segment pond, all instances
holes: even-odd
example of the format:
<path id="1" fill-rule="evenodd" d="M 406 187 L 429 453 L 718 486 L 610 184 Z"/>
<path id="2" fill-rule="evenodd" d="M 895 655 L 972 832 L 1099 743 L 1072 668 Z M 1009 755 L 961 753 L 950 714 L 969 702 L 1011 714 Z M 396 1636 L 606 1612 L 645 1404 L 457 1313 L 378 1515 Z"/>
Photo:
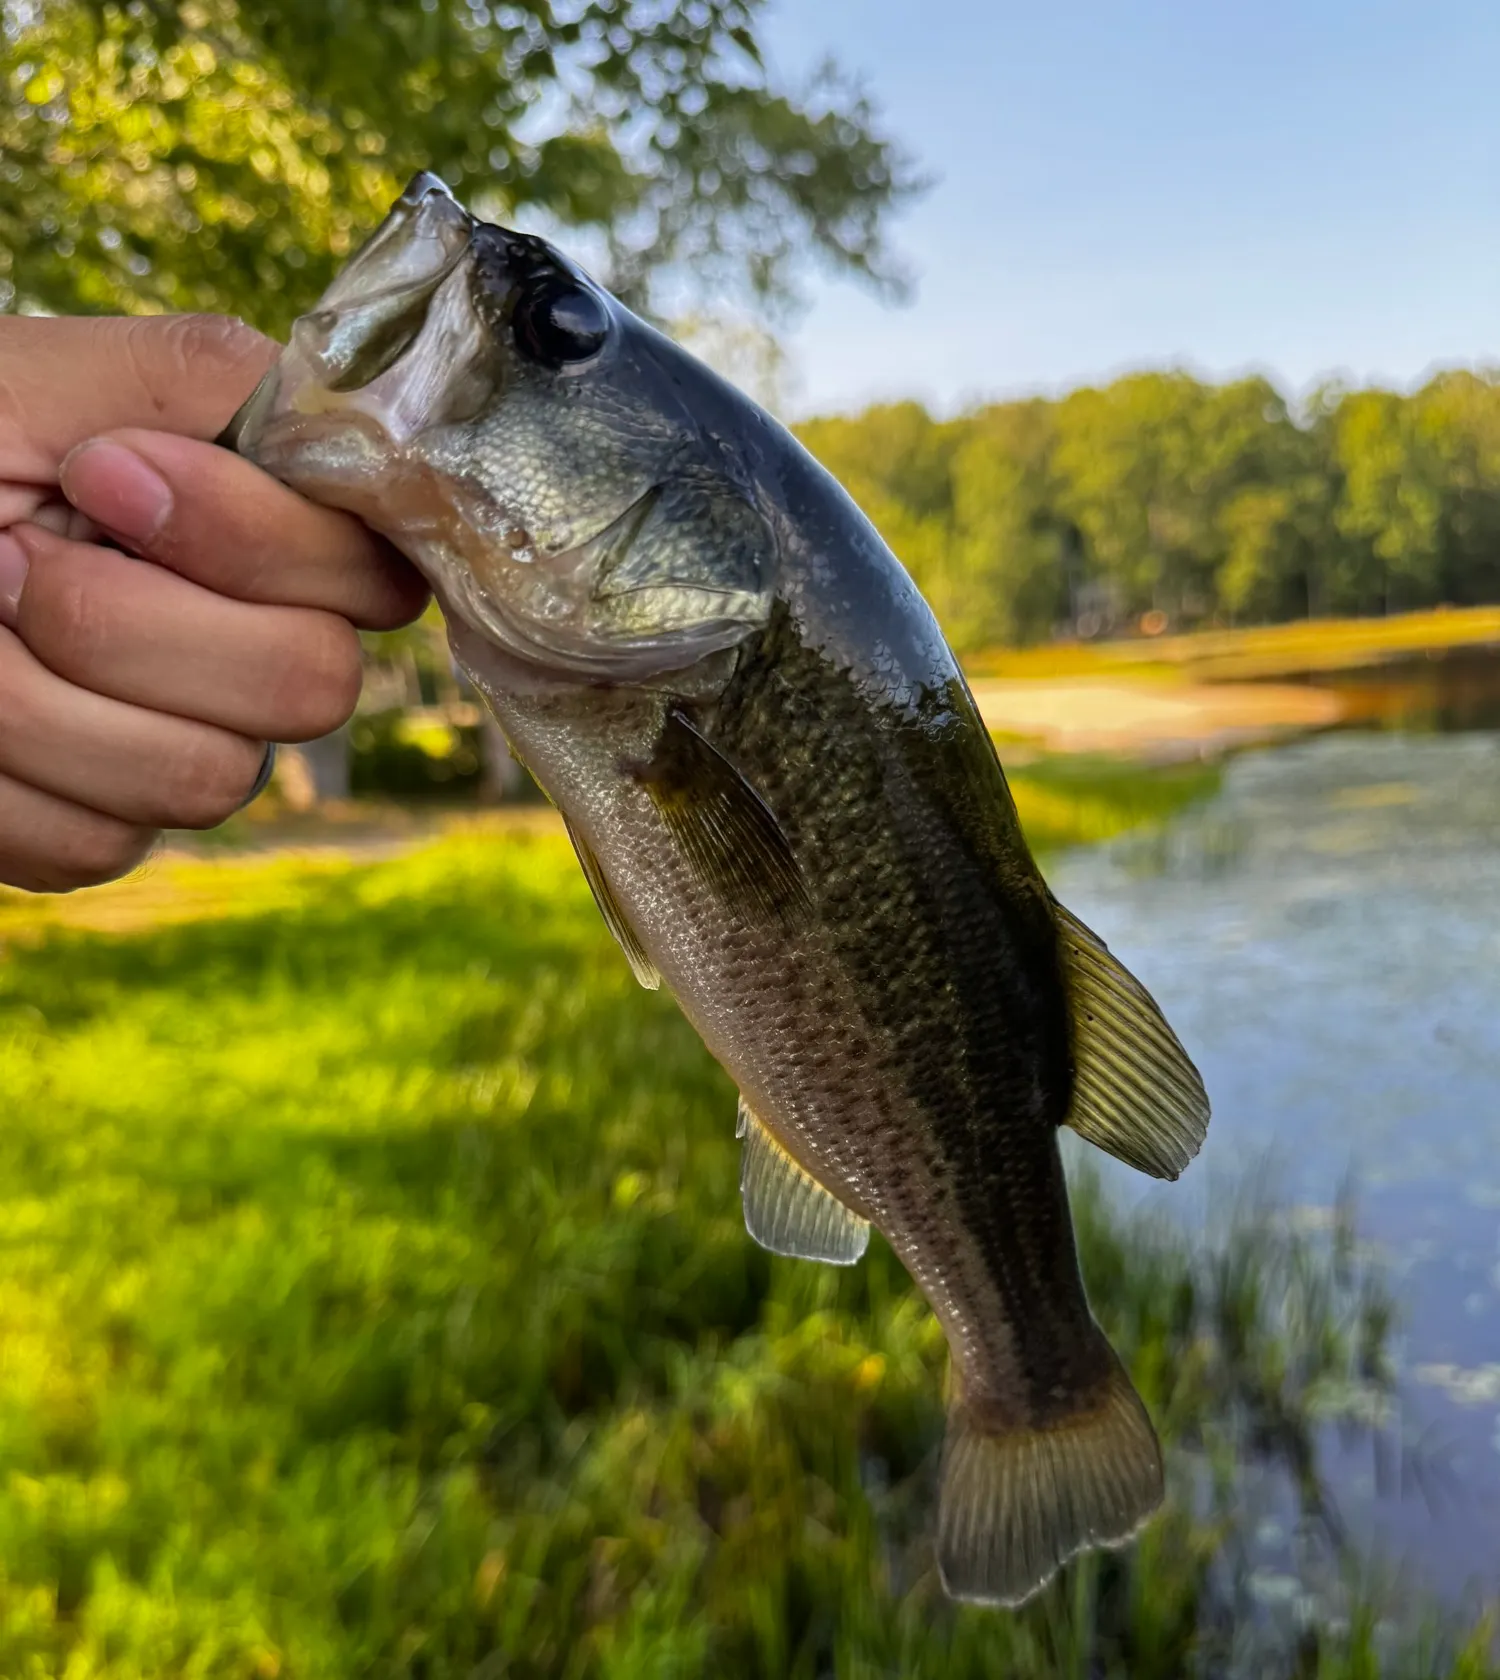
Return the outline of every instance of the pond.
<path id="1" fill-rule="evenodd" d="M 1383 1557 L 1452 1598 L 1500 1587 L 1500 731 L 1473 728 L 1443 735 L 1348 729 L 1231 761 L 1218 794 L 1156 835 L 1066 854 L 1049 872 L 1056 894 L 1095 928 L 1152 989 L 1203 1072 L 1215 1109 L 1205 1154 L 1180 1184 L 1157 1187 L 1109 1164 L 1110 1190 L 1131 1202 L 1156 1199 L 1187 1217 L 1204 1217 L 1227 1186 L 1259 1173 L 1269 1158 L 1280 1193 L 1307 1209 L 1326 1209 L 1352 1184 L 1361 1231 L 1383 1256 L 1400 1311 L 1401 1404 L 1397 1448 L 1377 1459 L 1367 1443 L 1332 1453 L 1336 1501 L 1352 1533 L 1370 1538 L 1366 1556 Z M 1440 674 L 1462 677 L 1459 712 L 1446 711 L 1442 683 L 1387 671 L 1343 680 L 1396 694 L 1427 722 L 1499 722 L 1500 664 L 1478 674 L 1465 662 Z M 1281 1536 L 1266 1524 L 1266 1569 L 1275 1570 Z"/>

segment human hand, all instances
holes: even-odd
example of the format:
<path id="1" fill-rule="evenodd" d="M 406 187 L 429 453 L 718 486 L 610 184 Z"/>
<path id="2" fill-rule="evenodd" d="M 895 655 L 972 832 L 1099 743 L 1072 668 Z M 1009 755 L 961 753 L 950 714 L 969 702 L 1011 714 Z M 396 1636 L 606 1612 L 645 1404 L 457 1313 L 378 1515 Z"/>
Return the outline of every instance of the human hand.
<path id="1" fill-rule="evenodd" d="M 110 879 L 136 866 L 163 827 L 210 828 L 242 806 L 261 773 L 268 741 L 310 740 L 339 726 L 351 714 L 361 685 L 357 626 L 391 629 L 419 613 L 427 594 L 415 571 L 355 520 L 305 501 L 240 457 L 210 444 L 273 360 L 277 346 L 235 321 L 187 316 L 96 319 L 0 317 L 0 882 L 33 890 L 64 891 Z"/>

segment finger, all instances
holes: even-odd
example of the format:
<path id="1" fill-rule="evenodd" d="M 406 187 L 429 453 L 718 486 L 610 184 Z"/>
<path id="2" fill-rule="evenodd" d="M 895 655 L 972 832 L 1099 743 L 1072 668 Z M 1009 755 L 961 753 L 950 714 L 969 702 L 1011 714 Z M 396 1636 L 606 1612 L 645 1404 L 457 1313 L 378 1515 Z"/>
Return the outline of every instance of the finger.
<path id="1" fill-rule="evenodd" d="M 58 676 L 101 696 L 207 723 L 259 740 L 304 741 L 329 733 L 348 719 L 358 698 L 362 676 L 359 640 L 347 619 L 322 610 L 256 605 L 233 601 L 150 563 L 23 526 L 15 534 L 29 561 L 13 623 L 31 653 Z"/>
<path id="2" fill-rule="evenodd" d="M 80 541 L 88 541 L 101 534 L 90 520 L 64 501 L 49 498 L 42 491 L 28 492 L 25 501 L 21 492 L 14 493 L 7 504 L 7 487 L 0 485 L 0 625 L 14 627 L 19 598 L 29 564 L 26 553 L 14 534 L 14 527 L 25 521 Z"/>
<path id="3" fill-rule="evenodd" d="M 0 316 L 0 443 L 10 476 L 20 482 L 51 483 L 68 451 L 85 438 L 123 426 L 151 426 L 205 439 L 216 436 L 272 363 L 279 346 L 235 319 L 206 315 L 82 318 Z"/>
<path id="4" fill-rule="evenodd" d="M 23 522 L 30 522 L 78 540 L 92 540 L 100 533 L 94 524 L 52 489 L 43 486 L 0 483 L 0 532 Z"/>
<path id="5" fill-rule="evenodd" d="M 386 543 L 349 515 L 310 503 L 234 453 L 188 438 L 131 429 L 87 442 L 69 456 L 60 471 L 64 492 L 75 507 L 144 555 L 217 592 L 244 601 L 314 607 L 336 612 L 367 629 L 392 628 L 417 616 L 428 594 L 417 573 Z"/>
<path id="6" fill-rule="evenodd" d="M 264 758 L 264 745 L 210 725 L 125 704 L 67 683 L 35 658 L 14 633 L 0 629 L 0 773 L 57 797 L 141 827 L 213 828 L 240 807 L 258 777 Z"/>
<path id="7" fill-rule="evenodd" d="M 134 826 L 58 798 L 0 774 L 0 883 L 36 892 L 64 892 L 99 884 L 126 874 L 141 862 L 158 836 L 153 829 Z"/>

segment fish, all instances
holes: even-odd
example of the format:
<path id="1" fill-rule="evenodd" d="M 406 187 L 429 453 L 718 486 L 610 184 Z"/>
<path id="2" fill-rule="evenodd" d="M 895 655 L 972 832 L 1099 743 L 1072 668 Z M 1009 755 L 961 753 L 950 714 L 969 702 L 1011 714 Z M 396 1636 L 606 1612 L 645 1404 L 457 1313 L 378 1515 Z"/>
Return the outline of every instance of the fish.
<path id="1" fill-rule="evenodd" d="M 743 1211 L 749 1235 L 776 1254 L 851 1266 L 880 1231 L 946 1332 L 952 1367 L 933 1550 L 942 1587 L 953 1599 L 1014 1607 L 1036 1594 L 1075 1553 L 1127 1543 L 1163 1502 L 1163 1454 L 1144 1404 L 1090 1310 L 1080 1273 L 1059 1138 L 1064 1126 L 1150 1176 L 1175 1179 L 1204 1143 L 1210 1108 L 1200 1075 L 1148 992 L 1049 890 L 1027 846 L 1001 763 L 950 646 L 914 582 L 843 489 L 772 416 L 609 293 L 550 242 L 473 216 L 434 174 L 419 175 L 309 313 L 222 440 L 313 501 L 349 510 L 404 551 L 432 583 L 457 661 L 494 712 L 512 749 L 559 810 L 602 916 L 642 986 L 665 987 L 737 1086 Z"/>

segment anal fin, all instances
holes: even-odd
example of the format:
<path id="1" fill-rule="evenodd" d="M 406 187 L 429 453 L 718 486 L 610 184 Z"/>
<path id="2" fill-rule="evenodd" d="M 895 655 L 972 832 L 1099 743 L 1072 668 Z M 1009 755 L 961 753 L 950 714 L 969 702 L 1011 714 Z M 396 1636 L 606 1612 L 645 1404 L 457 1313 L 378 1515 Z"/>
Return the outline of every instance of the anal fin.
<path id="1" fill-rule="evenodd" d="M 781 1255 L 843 1265 L 854 1265 L 864 1254 L 869 1241 L 869 1225 L 810 1175 L 780 1144 L 740 1098 L 736 1134 L 744 1138 L 741 1181 L 744 1215 L 749 1234 L 761 1246 Z"/>
<path id="2" fill-rule="evenodd" d="M 1075 1072 L 1072 1102 L 1066 1123 L 1083 1137 L 1129 1165 L 1158 1178 L 1176 1179 L 1197 1153 L 1205 1136 L 1211 1111 L 1202 1079 L 1150 994 L 1110 953 L 1102 940 L 1056 901 L 1063 969 L 1071 1004 Z"/>
<path id="3" fill-rule="evenodd" d="M 597 856 L 565 816 L 565 825 L 598 908 L 624 954 L 638 982 L 646 989 L 656 990 L 660 987 L 661 977 L 615 898 Z"/>

